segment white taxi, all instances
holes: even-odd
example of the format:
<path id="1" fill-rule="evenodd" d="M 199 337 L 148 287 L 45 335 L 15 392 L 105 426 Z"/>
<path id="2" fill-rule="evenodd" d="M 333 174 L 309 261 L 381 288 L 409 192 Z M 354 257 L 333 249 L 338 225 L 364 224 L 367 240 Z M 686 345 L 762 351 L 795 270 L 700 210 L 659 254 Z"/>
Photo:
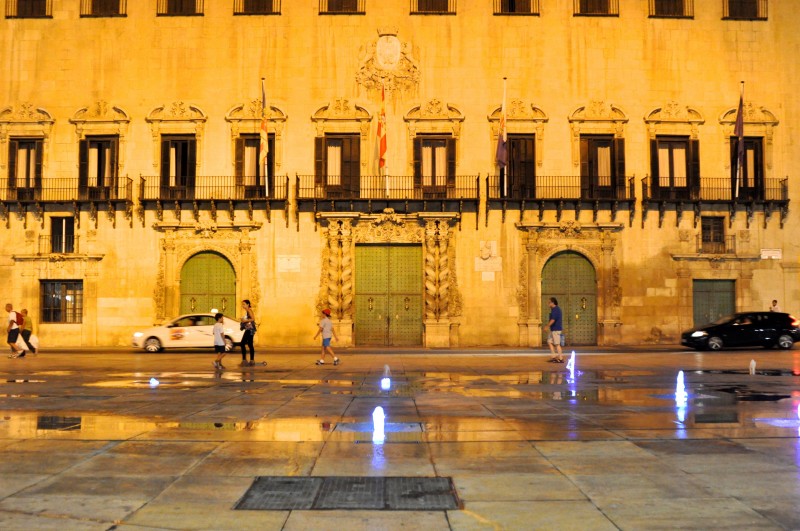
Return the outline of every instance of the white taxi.
<path id="1" fill-rule="evenodd" d="M 134 333 L 132 343 L 135 348 L 142 348 L 149 352 L 157 352 L 169 348 L 214 348 L 213 327 L 215 323 L 214 313 L 198 313 L 183 315 L 165 323 L 165 324 Z M 226 351 L 230 351 L 236 344 L 240 343 L 244 332 L 240 328 L 240 323 L 233 319 L 223 316 L 224 334 Z"/>

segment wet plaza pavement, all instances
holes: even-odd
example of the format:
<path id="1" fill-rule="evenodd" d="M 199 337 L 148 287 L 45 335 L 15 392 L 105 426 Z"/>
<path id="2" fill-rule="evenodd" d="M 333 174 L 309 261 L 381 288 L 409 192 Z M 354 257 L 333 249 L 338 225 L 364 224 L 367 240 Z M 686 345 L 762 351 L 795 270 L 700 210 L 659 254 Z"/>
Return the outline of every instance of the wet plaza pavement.
<path id="1" fill-rule="evenodd" d="M 316 350 L 289 350 L 264 355 L 267 366 L 239 368 L 238 355 L 228 355 L 224 372 L 214 372 L 211 352 L 139 354 L 125 349 L 43 353 L 36 357 L 0 360 L 0 529 L 134 529 L 345 529 L 349 531 L 381 529 L 471 530 L 486 529 L 800 529 L 800 349 L 699 353 L 676 349 L 577 352 L 574 364 L 551 364 L 543 350 L 341 351 L 342 365 L 314 366 Z"/>

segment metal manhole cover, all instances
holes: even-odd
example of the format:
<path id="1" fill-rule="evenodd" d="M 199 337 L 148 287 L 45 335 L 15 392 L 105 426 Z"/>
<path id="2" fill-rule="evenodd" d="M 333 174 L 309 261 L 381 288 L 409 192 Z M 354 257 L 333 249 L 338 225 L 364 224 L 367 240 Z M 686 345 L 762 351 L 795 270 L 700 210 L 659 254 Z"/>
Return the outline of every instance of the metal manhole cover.
<path id="1" fill-rule="evenodd" d="M 292 510 L 296 509 L 327 510 L 452 510 L 460 508 L 451 478 L 443 477 L 428 478 L 424 477 L 292 477 L 264 476 L 256 478 L 253 484 L 236 506 L 236 510 Z"/>

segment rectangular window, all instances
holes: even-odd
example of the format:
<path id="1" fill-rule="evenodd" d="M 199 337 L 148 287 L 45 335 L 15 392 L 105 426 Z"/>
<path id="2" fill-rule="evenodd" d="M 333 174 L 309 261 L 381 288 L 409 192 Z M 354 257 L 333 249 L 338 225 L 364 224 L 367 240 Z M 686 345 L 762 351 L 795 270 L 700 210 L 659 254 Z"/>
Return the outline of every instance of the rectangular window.
<path id="1" fill-rule="evenodd" d="M 500 173 L 499 188 L 497 197 L 520 199 L 527 199 L 536 197 L 535 167 L 535 140 L 534 135 L 522 135 L 508 134 L 508 164 L 506 168 L 502 168 Z"/>
<path id="2" fill-rule="evenodd" d="M 363 14 L 365 11 L 365 0 L 319 0 L 319 14 Z"/>
<path id="3" fill-rule="evenodd" d="M 650 8 L 649 17 L 676 18 L 689 18 L 693 17 L 693 0 L 649 0 L 650 4 Z"/>
<path id="4" fill-rule="evenodd" d="M 574 0 L 574 15 L 599 16 L 619 16 L 618 4 L 618 0 Z"/>
<path id="5" fill-rule="evenodd" d="M 581 158 L 581 188 L 580 197 L 584 199 L 625 199 L 624 139 L 616 138 L 612 135 L 582 135 L 580 140 Z"/>
<path id="6" fill-rule="evenodd" d="M 43 138 L 11 138 L 9 142 L 8 186 L 10 198 L 20 200 L 36 200 L 41 192 L 43 148 Z"/>
<path id="7" fill-rule="evenodd" d="M 725 252 L 725 241 L 724 218 L 720 216 L 701 216 L 701 245 L 700 252 L 717 254 Z"/>
<path id="8" fill-rule="evenodd" d="M 411 0 L 411 14 L 456 14 L 456 0 Z"/>
<path id="9" fill-rule="evenodd" d="M 118 147 L 118 136 L 88 136 L 79 143 L 79 190 L 81 199 L 98 200 L 113 199 L 116 192 Z"/>
<path id="10" fill-rule="evenodd" d="M 768 5 L 767 0 L 723 0 L 723 19 L 748 20 L 767 20 L 767 13 Z"/>
<path id="11" fill-rule="evenodd" d="M 244 134 L 236 141 L 236 179 L 237 187 L 242 187 L 245 198 L 259 198 L 274 197 L 274 135 L 268 135 L 268 150 L 266 164 L 267 181 L 264 177 L 264 169 L 259 161 L 260 147 L 260 136 L 256 134 Z"/>
<path id="12" fill-rule="evenodd" d="M 659 136 L 651 142 L 651 168 L 652 178 L 651 185 L 653 198 L 661 200 L 686 200 L 696 198 L 699 185 L 699 145 L 697 141 L 685 136 Z M 718 194 L 719 191 L 707 190 L 707 194 Z"/>
<path id="13" fill-rule="evenodd" d="M 318 190 L 315 196 L 333 199 L 342 198 L 358 198 L 360 194 L 360 160 L 360 134 L 329 134 L 315 139 L 315 182 Z"/>
<path id="14" fill-rule="evenodd" d="M 203 0 L 158 0 L 158 4 L 157 15 L 164 16 L 184 16 L 203 15 Z"/>
<path id="15" fill-rule="evenodd" d="M 539 0 L 494 0 L 494 15 L 539 15 Z"/>
<path id="16" fill-rule="evenodd" d="M 416 190 L 421 192 L 422 198 L 429 199 L 443 199 L 447 197 L 448 188 L 455 188 L 455 174 L 456 140 L 449 136 L 437 135 L 419 135 L 414 140 L 414 186 Z"/>
<path id="17" fill-rule="evenodd" d="M 50 253 L 66 254 L 75 252 L 75 248 L 74 217 L 51 217 L 51 244 Z"/>
<path id="18" fill-rule="evenodd" d="M 126 16 L 127 0 L 81 0 L 81 17 L 103 17 Z"/>
<path id="19" fill-rule="evenodd" d="M 6 18 L 48 18 L 52 17 L 52 0 L 7 0 L 6 7 Z"/>
<path id="20" fill-rule="evenodd" d="M 82 323 L 83 295 L 83 280 L 42 280 L 40 284 L 42 323 L 73 323 L 78 324 Z"/>
<path id="21" fill-rule="evenodd" d="M 280 0 L 234 0 L 234 15 L 259 15 L 280 14 Z"/>
<path id="22" fill-rule="evenodd" d="M 737 199 L 751 201 L 764 199 L 765 194 L 763 160 L 763 139 L 759 137 L 747 137 L 743 139 L 744 144 L 742 168 L 741 175 L 738 170 L 739 163 L 738 158 L 738 137 L 731 137 L 731 180 L 733 192 L 732 196 Z"/>
<path id="23" fill-rule="evenodd" d="M 161 162 L 161 199 L 193 199 L 196 174 L 196 140 L 194 135 L 162 135 Z"/>

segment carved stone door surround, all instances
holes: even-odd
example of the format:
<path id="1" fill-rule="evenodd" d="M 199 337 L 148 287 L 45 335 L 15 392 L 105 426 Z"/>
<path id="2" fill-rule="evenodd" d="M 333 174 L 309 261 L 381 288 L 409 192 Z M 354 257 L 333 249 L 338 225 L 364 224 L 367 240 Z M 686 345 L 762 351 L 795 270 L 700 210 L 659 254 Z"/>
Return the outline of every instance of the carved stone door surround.
<path id="1" fill-rule="evenodd" d="M 458 342 L 458 318 L 461 314 L 462 303 L 455 273 L 455 246 L 450 244 L 455 232 L 451 229 L 458 220 L 457 213 L 432 213 L 398 214 L 389 207 L 379 214 L 349 213 L 330 212 L 318 214 L 318 219 L 327 226 L 322 232 L 324 240 L 319 296 L 316 309 L 330 308 L 342 345 L 353 344 L 354 301 L 353 262 L 356 243 L 418 243 L 423 246 L 424 266 L 424 346 L 429 347 L 451 347 Z"/>
<path id="2" fill-rule="evenodd" d="M 544 265 L 551 257 L 560 252 L 570 250 L 581 254 L 589 260 L 595 269 L 597 277 L 597 300 L 598 330 L 597 339 L 599 346 L 619 343 L 619 328 L 621 324 L 621 290 L 618 261 L 616 254 L 618 235 L 624 225 L 615 223 L 600 223 L 582 224 L 576 221 L 563 221 L 559 223 L 523 222 L 516 225 L 523 234 L 523 254 L 519 272 L 518 300 L 520 309 L 519 342 L 521 346 L 540 347 L 542 340 L 543 314 L 544 310 L 541 306 L 541 276 Z"/>
<path id="3" fill-rule="evenodd" d="M 160 253 L 154 292 L 154 303 L 157 322 L 162 322 L 165 318 L 177 316 L 180 308 L 180 277 L 183 266 L 191 257 L 200 252 L 211 251 L 219 253 L 230 261 L 236 274 L 236 300 L 248 298 L 257 309 L 260 298 L 257 259 L 253 249 L 255 243 L 251 233 L 259 229 L 262 224 L 255 222 L 220 224 L 209 222 L 186 223 L 182 222 L 163 222 L 154 224 L 154 229 L 163 234 L 159 243 Z"/>

